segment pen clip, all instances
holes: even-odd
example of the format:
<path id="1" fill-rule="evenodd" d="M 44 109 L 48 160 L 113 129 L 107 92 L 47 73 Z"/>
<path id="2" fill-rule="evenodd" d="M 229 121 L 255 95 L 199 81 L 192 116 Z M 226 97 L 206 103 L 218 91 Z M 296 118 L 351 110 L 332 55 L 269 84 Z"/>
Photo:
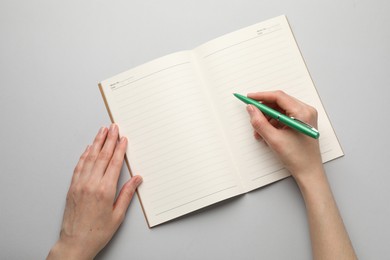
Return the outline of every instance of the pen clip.
<path id="1" fill-rule="evenodd" d="M 309 124 L 298 119 L 293 117 L 289 117 L 292 119 L 308 127 L 317 132 L 320 132 L 318 130 Z"/>

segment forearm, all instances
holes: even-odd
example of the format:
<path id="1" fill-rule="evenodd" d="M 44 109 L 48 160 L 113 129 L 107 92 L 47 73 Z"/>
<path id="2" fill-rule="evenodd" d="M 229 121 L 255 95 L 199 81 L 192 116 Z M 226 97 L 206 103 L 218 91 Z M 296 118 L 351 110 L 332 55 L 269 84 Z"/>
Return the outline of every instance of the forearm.
<path id="1" fill-rule="evenodd" d="M 344 225 L 329 185 L 325 174 L 322 167 L 320 167 L 309 174 L 302 174 L 306 179 L 297 179 L 298 185 L 302 193 L 306 206 L 309 224 L 313 255 L 313 259 L 357 259 L 347 232 Z"/>
<path id="2" fill-rule="evenodd" d="M 257 109 L 250 105 L 246 107 L 250 117 L 251 123 L 255 131 L 255 136 L 263 138 L 271 149 L 274 151 L 295 179 L 302 193 L 306 206 L 312 243 L 313 255 L 314 259 L 357 259 L 338 210 L 323 169 L 319 144 L 318 140 L 303 135 L 287 127 L 282 126 L 276 122 L 268 119 Z M 273 92 L 261 92 L 248 94 L 248 97 L 270 104 L 290 117 L 294 117 L 308 123 L 316 128 L 318 115 L 316 109 L 295 99 L 283 92 L 279 91 Z"/>

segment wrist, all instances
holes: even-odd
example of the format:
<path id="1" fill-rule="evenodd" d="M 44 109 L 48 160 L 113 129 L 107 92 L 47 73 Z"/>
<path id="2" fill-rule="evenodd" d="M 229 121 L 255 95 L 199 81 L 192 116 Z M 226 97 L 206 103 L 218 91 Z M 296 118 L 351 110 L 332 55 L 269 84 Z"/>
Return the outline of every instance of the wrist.
<path id="1" fill-rule="evenodd" d="M 71 245 L 69 245 L 63 241 L 60 240 L 56 242 L 56 243 L 51 249 L 49 253 L 47 258 L 48 260 L 55 259 L 68 259 L 70 260 L 75 259 L 79 260 L 80 259 L 86 259 L 84 260 L 90 259 L 94 259 L 91 257 L 92 258 L 87 257 L 82 253 L 82 249 L 79 249 Z"/>
<path id="2" fill-rule="evenodd" d="M 311 190 L 315 190 L 324 185 L 327 186 L 328 184 L 324 169 L 322 164 L 323 163 L 319 164 L 314 167 L 308 167 L 298 172 L 293 172 L 292 175 L 297 183 L 300 189 L 303 194 L 310 191 Z"/>

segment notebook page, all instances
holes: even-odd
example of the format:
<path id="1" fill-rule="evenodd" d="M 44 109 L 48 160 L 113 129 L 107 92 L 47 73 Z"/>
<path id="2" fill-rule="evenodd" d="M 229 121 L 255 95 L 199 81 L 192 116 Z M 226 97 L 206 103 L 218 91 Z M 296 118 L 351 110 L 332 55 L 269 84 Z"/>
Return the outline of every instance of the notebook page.
<path id="1" fill-rule="evenodd" d="M 216 126 L 210 104 L 205 103 L 203 90 L 194 70 L 191 52 L 179 52 L 156 60 L 118 75 L 101 83 L 113 120 L 119 125 L 121 136 L 126 136 L 129 141 L 127 156 L 132 173 L 141 175 L 144 181 L 139 188 L 139 195 L 150 227 L 243 192 L 242 188 L 238 187 L 237 175 L 232 166 L 226 147 Z"/>
<path id="2" fill-rule="evenodd" d="M 209 84 L 209 88 L 214 99 L 226 132 L 236 163 L 248 191 L 278 180 L 289 175 L 269 148 L 262 142 L 256 141 L 253 136 L 253 130 L 249 122 L 249 117 L 246 111 L 245 104 L 235 98 L 231 93 L 240 93 L 245 95 L 250 92 L 273 90 L 280 89 L 293 96 L 315 107 L 319 113 L 319 124 L 321 153 L 324 162 L 341 156 L 343 153 L 305 65 L 285 16 L 281 16 L 276 18 L 242 29 L 209 42 L 195 49 Z"/>

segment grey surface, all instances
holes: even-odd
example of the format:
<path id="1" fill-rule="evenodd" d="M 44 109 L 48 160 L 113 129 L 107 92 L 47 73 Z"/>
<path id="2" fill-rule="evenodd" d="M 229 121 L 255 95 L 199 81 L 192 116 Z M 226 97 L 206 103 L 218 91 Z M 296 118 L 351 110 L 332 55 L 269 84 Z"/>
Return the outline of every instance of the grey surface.
<path id="1" fill-rule="evenodd" d="M 390 195 L 389 142 L 390 30 L 390 2 L 386 0 L 272 1 L 94 1 L 55 1 L 43 0 L 29 1 L 1 0 L 0 5 L 0 140 L 0 259 L 43 259 L 57 239 L 62 218 L 65 197 L 73 170 L 80 154 L 91 141 L 100 126 L 109 124 L 109 119 L 97 87 L 97 82 L 152 59 L 180 50 L 191 49 L 202 43 L 224 34 L 281 14 L 286 14 L 315 83 L 344 150 L 347 156 L 326 164 L 328 177 L 353 244 L 360 259 L 389 259 L 390 216 L 389 201 Z M 133 200 L 124 223 L 112 241 L 99 255 L 98 259 L 311 259 L 310 243 L 303 201 L 294 180 L 289 178 L 266 187 L 149 230 L 142 215 L 138 197 Z M 128 179 L 128 172 L 124 168 L 120 183 Z"/>

